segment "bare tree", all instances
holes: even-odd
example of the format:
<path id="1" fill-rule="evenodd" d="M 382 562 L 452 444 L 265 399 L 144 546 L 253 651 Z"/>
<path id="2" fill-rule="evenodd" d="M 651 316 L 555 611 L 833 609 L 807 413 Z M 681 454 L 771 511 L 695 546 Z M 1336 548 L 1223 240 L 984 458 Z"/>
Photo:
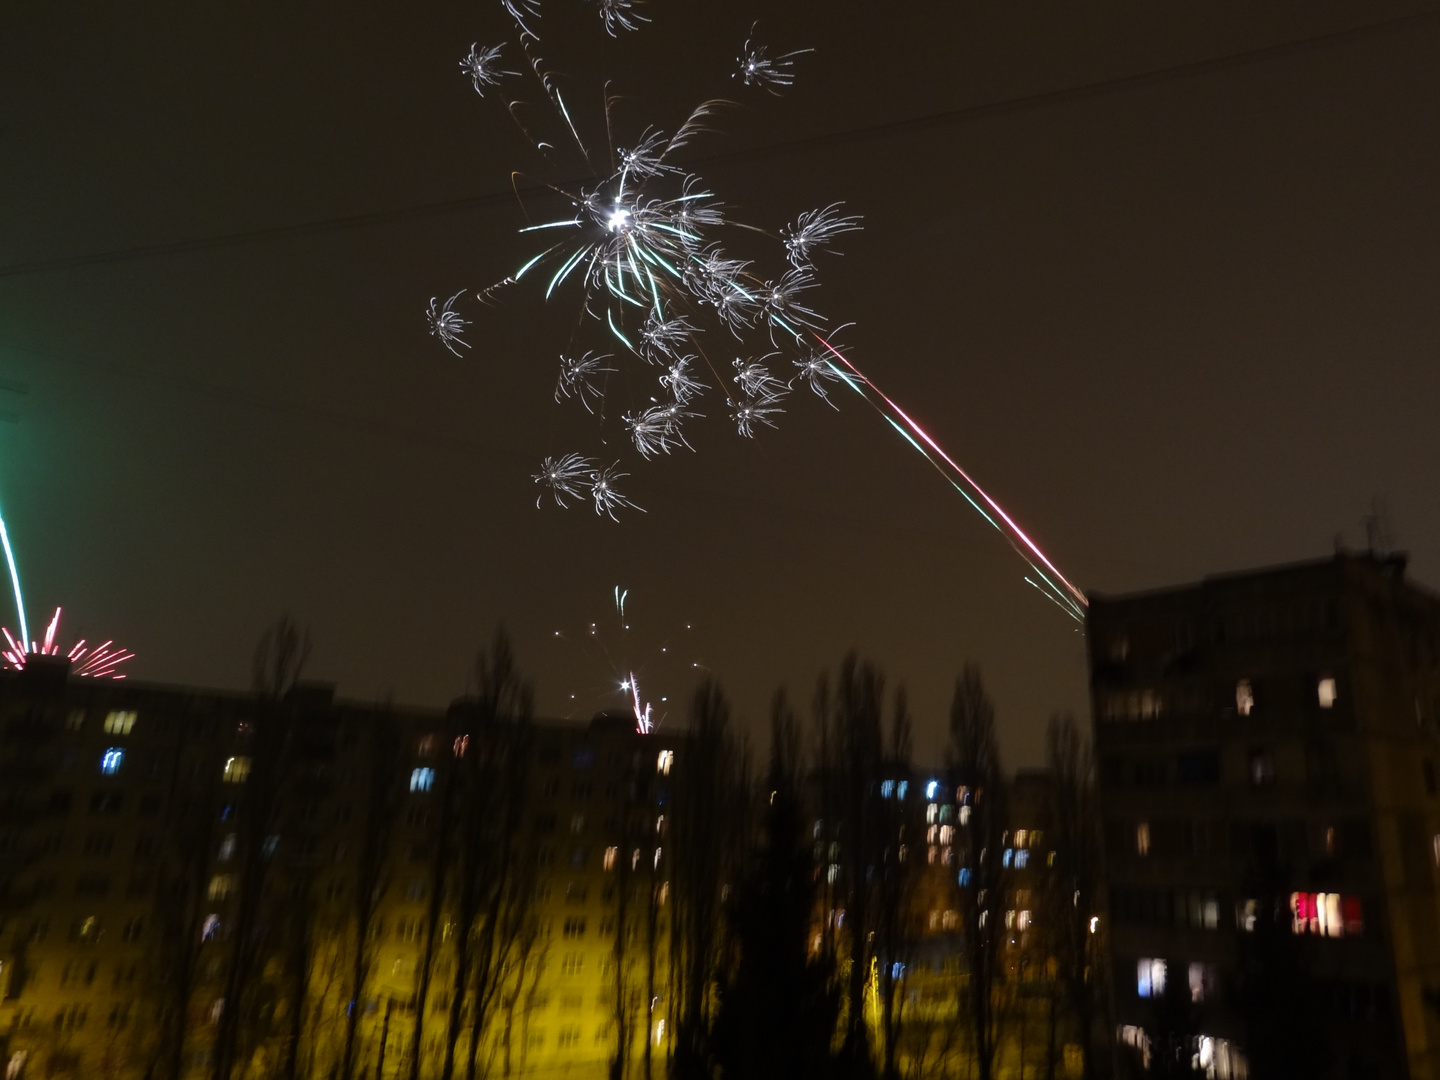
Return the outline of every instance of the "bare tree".
<path id="1" fill-rule="evenodd" d="M 525 925 L 521 909 L 534 883 L 521 880 L 521 871 L 533 864 L 521 854 L 519 831 L 525 803 L 533 693 L 516 668 L 508 634 L 498 628 L 488 653 L 480 655 L 476 664 L 477 696 L 463 714 L 467 729 L 456 744 L 459 800 L 454 960 L 446 1038 L 441 1077 L 448 1080 L 453 1076 L 457 1041 L 461 1035 L 465 1002 L 469 1002 L 469 1032 L 466 1077 L 474 1080 L 481 1046 L 494 1019 L 494 1007 L 508 970 L 507 962 Z"/>
<path id="2" fill-rule="evenodd" d="M 1004 791 L 993 705 L 985 691 L 978 667 L 967 663 L 956 684 L 950 715 L 949 767 L 956 786 L 957 802 L 968 810 L 960 873 L 960 909 L 964 921 L 962 938 L 968 970 L 968 986 L 962 991 L 961 1012 L 967 1016 L 979 1080 L 992 1080 L 1002 1027 L 998 990 L 1003 979 L 1002 952 L 1005 937 L 994 913 L 1003 908 L 1004 871 L 1001 859 L 1002 835 L 1005 828 Z"/>
<path id="3" fill-rule="evenodd" d="M 876 857 L 876 913 L 873 942 L 878 964 L 877 977 L 882 1041 L 881 1075 L 886 1080 L 899 1080 L 898 1054 L 904 1018 L 904 1000 L 901 987 L 904 971 L 910 962 L 915 935 L 911 906 L 918 860 L 910 858 L 917 841 L 907 808 L 908 781 L 911 753 L 911 720 L 904 688 L 897 690 L 891 722 L 888 751 L 882 773 L 871 780 L 880 786 L 877 818 Z"/>
<path id="4" fill-rule="evenodd" d="M 268 838 L 280 835 L 276 827 L 291 758 L 294 713 L 285 700 L 301 677 L 311 649 L 308 630 L 303 630 L 286 614 L 265 631 L 255 651 L 252 668 L 255 710 L 249 729 L 238 735 L 249 753 L 235 756 L 231 768 L 243 771 L 237 826 L 238 896 L 234 906 L 235 918 L 229 933 L 231 948 L 213 1050 L 213 1080 L 229 1080 L 240 1056 L 244 1020 L 268 1013 L 272 1003 L 259 996 L 260 959 L 269 943 L 263 918 L 265 891 L 273 850 Z M 248 1034 L 253 1038 L 256 1030 L 253 1024 Z"/>
<path id="5" fill-rule="evenodd" d="M 708 680 L 697 689 L 690 706 L 689 727 L 675 766 L 683 775 L 673 794 L 671 842 L 674 891 L 670 925 L 671 984 L 675 1033 L 672 1071 L 677 1077 L 710 1076 L 710 1034 L 713 1023 L 714 989 L 725 951 L 722 898 L 726 882 L 738 878 L 740 854 L 746 841 L 741 756 L 730 730 L 730 707 L 718 684 Z"/>
<path id="6" fill-rule="evenodd" d="M 1056 857 L 1048 877 L 1047 930 L 1057 963 L 1056 988 L 1073 1022 L 1081 1049 L 1084 1080 L 1091 1080 L 1096 1074 L 1093 1043 L 1095 1026 L 1104 1002 L 1103 958 L 1093 918 L 1098 915 L 1102 898 L 1101 827 L 1095 784 L 1093 753 L 1073 714 L 1051 716 L 1046 732 L 1047 763 L 1052 777 L 1046 827 Z"/>
<path id="7" fill-rule="evenodd" d="M 835 796 L 832 848 L 839 846 L 827 875 L 835 877 L 841 886 L 836 908 L 839 938 L 843 951 L 843 1036 L 840 1056 L 847 1071 L 856 1076 L 873 1071 L 869 1030 L 865 1016 L 866 987 L 870 979 L 873 935 L 878 904 L 878 884 L 874 870 L 883 841 L 879 819 L 878 778 L 884 763 L 883 716 L 884 675 L 874 665 L 851 654 L 844 659 L 832 695 L 823 679 L 815 702 L 829 713 L 828 732 L 832 757 L 824 764 Z"/>
<path id="8" fill-rule="evenodd" d="M 403 774 L 399 732 L 393 715 L 387 709 L 376 716 L 363 733 L 364 775 L 361 834 L 356 857 L 353 890 L 349 893 L 352 942 L 346 994 L 339 1077 L 343 1080 L 354 1080 L 356 1063 L 356 1037 L 366 989 L 373 974 L 376 956 L 375 931 L 378 914 L 391 882 L 390 853 L 393 825 L 397 815 Z"/>

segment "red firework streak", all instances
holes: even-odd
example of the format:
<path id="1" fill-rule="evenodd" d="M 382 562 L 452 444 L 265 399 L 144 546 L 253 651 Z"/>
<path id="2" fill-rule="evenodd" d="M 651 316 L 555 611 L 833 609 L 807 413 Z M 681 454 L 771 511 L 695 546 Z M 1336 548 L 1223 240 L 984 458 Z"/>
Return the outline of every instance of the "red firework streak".
<path id="1" fill-rule="evenodd" d="M 90 646 L 82 639 L 73 644 L 63 655 L 71 664 L 71 674 L 82 677 L 123 679 L 127 675 L 117 670 L 120 665 L 133 658 L 134 654 L 116 646 L 110 639 L 97 646 Z M 55 643 L 62 611 L 58 606 L 41 641 L 31 641 L 27 646 L 14 638 L 8 628 L 0 627 L 8 647 L 0 651 L 5 667 L 11 670 L 24 670 L 30 657 L 41 656 L 62 656 L 61 646 Z"/>

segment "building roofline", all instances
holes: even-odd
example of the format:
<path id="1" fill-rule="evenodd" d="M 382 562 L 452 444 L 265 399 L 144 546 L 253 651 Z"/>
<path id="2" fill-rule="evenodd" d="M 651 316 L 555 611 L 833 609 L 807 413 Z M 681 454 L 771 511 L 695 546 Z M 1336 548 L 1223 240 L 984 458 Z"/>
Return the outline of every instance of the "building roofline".
<path id="1" fill-rule="evenodd" d="M 1377 570 L 1394 574 L 1410 588 L 1436 602 L 1440 602 L 1440 594 L 1406 576 L 1409 554 L 1401 552 L 1385 553 L 1339 549 L 1332 556 L 1208 574 L 1198 580 L 1122 593 L 1089 592 L 1090 599 L 1104 603 L 1122 603 L 1202 590 L 1209 586 L 1237 583 L 1256 578 L 1291 573 L 1297 574 L 1345 564 L 1365 565 Z"/>

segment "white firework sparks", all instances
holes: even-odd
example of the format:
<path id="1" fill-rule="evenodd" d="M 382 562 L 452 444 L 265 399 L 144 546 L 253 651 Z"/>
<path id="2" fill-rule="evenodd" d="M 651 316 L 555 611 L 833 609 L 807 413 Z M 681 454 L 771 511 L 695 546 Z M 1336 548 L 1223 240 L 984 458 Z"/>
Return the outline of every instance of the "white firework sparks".
<path id="1" fill-rule="evenodd" d="M 427 312 L 430 334 L 435 337 L 454 355 L 461 356 L 455 346 L 458 345 L 468 349 L 471 345 L 463 340 L 463 331 L 470 323 L 453 310 L 454 302 L 466 291 L 462 289 L 448 299 L 442 307 L 438 307 L 438 297 L 432 297 Z"/>
<path id="2" fill-rule="evenodd" d="M 555 394 L 557 402 L 564 398 L 576 397 L 586 409 L 593 414 L 595 404 L 603 400 L 603 392 L 598 385 L 603 375 L 615 373 L 616 369 L 604 366 L 606 361 L 611 359 L 610 355 L 587 352 L 578 358 L 560 357 L 561 366 Z"/>
<path id="3" fill-rule="evenodd" d="M 746 85 L 759 87 L 773 94 L 784 88 L 792 86 L 794 82 L 794 61 L 799 57 L 815 50 L 811 49 L 796 50 L 770 58 L 766 46 L 753 44 L 753 40 L 747 40 L 739 60 L 739 69 L 736 73 Z"/>
<path id="4" fill-rule="evenodd" d="M 830 398 L 826 383 L 842 381 L 842 377 L 824 351 L 820 349 L 812 349 L 804 358 L 791 361 L 798 372 L 787 384 L 787 388 L 793 390 L 796 383 L 804 381 L 812 391 L 834 409 L 839 409 Z"/>
<path id="5" fill-rule="evenodd" d="M 639 29 L 641 24 L 651 21 L 637 11 L 637 0 L 598 0 L 599 10 L 607 32 L 612 37 L 618 37 L 618 30 L 633 31 Z"/>
<path id="6" fill-rule="evenodd" d="M 677 401 L 648 407 L 635 416 L 625 415 L 623 420 L 637 449 L 645 459 L 649 459 L 658 453 L 669 454 L 673 446 L 680 445 L 690 448 L 680 429 L 680 423 L 684 418 L 695 415 L 686 411 Z"/>
<path id="7" fill-rule="evenodd" d="M 842 234 L 862 230 L 862 218 L 858 215 L 842 215 L 837 213 L 844 204 L 837 202 L 823 208 L 799 214 L 794 224 L 781 230 L 790 263 L 797 268 L 813 268 L 812 256 L 819 251 L 833 252 L 831 245 L 836 237 Z"/>
<path id="8" fill-rule="evenodd" d="M 678 358 L 667 370 L 666 374 L 661 376 L 659 382 L 670 392 L 677 403 L 683 405 L 699 395 L 708 388 L 706 384 L 697 379 L 690 373 L 689 366 L 696 358 L 692 355 Z"/>
<path id="9" fill-rule="evenodd" d="M 680 348 L 689 341 L 700 330 L 681 315 L 667 319 L 657 319 L 653 313 L 646 318 L 639 336 L 643 347 L 642 355 L 652 363 L 658 362 L 661 356 L 676 357 Z"/>
<path id="10" fill-rule="evenodd" d="M 535 482 L 548 489 L 558 506 L 564 508 L 569 507 L 566 498 L 581 500 L 589 495 L 595 472 L 593 460 L 576 453 L 568 453 L 558 458 L 546 457 L 541 463 L 541 471 L 532 477 Z M 536 504 L 538 509 L 544 497 L 543 491 Z"/>
<path id="11" fill-rule="evenodd" d="M 731 411 L 732 420 L 736 423 L 739 435 L 752 439 L 755 434 L 755 424 L 761 424 L 773 428 L 777 426 L 769 417 L 784 411 L 778 406 L 778 399 L 771 397 L 759 397 L 757 398 L 745 398 L 739 401 L 729 400 L 727 404 Z"/>
<path id="12" fill-rule="evenodd" d="M 825 326 L 823 318 L 799 300 L 803 293 L 816 287 L 813 272 L 808 268 L 791 268 L 777 282 L 767 282 L 761 292 L 764 314 L 767 318 L 772 334 L 776 328 L 786 329 L 797 341 L 803 338 L 798 328 L 821 329 Z"/>
<path id="13" fill-rule="evenodd" d="M 615 489 L 615 482 L 629 475 L 618 471 L 618 462 L 611 466 L 593 471 L 590 476 L 590 492 L 597 515 L 603 514 L 618 522 L 614 511 L 622 507 L 641 509 Z"/>
<path id="14" fill-rule="evenodd" d="M 773 375 L 763 362 L 776 354 L 773 353 L 755 360 L 735 359 L 734 364 L 737 373 L 733 380 L 739 385 L 744 397 L 752 399 L 777 399 L 785 393 L 784 383 Z"/>
<path id="15" fill-rule="evenodd" d="M 470 52 L 460 63 L 461 70 L 471 79 L 474 89 L 480 96 L 484 96 L 486 88 L 499 85 L 503 76 L 518 74 L 499 68 L 499 59 L 502 46 L 480 47 L 473 42 Z"/>

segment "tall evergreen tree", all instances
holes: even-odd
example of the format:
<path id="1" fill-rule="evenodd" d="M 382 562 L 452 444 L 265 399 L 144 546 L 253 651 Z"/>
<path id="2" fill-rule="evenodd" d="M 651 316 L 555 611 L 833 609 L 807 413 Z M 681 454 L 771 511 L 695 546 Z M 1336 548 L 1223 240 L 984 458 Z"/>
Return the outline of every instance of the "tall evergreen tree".
<path id="1" fill-rule="evenodd" d="M 798 1077 L 819 1078 L 831 1074 L 830 1045 L 838 1015 L 838 998 L 825 951 L 811 948 L 816 888 L 799 789 L 799 742 L 797 725 L 782 692 L 777 694 L 772 712 L 770 761 L 764 793 L 762 837 L 728 915 L 739 956 L 732 974 L 722 985 L 714 1035 L 715 1056 L 726 1076 L 782 1080 Z"/>

